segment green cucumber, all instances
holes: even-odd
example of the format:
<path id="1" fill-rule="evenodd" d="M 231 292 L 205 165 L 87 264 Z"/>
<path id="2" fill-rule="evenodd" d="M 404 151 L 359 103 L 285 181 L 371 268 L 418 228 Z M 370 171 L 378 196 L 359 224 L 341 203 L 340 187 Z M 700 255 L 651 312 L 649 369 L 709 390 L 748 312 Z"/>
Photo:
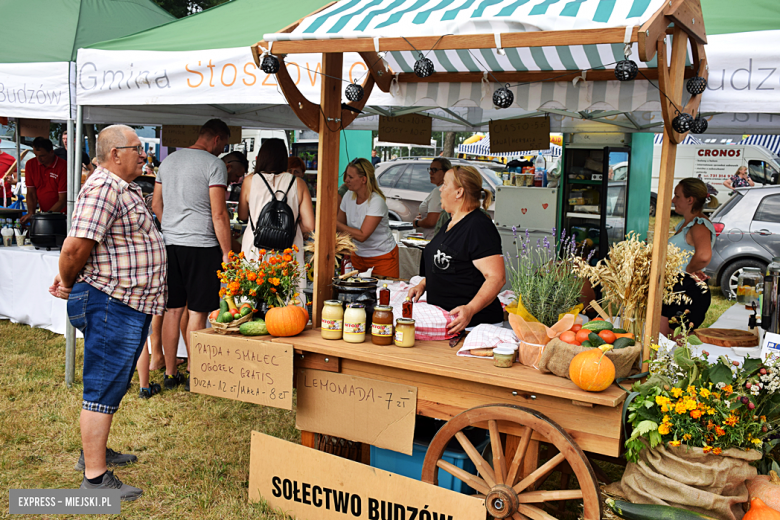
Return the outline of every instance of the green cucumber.
<path id="1" fill-rule="evenodd" d="M 216 320 L 220 323 L 229 323 L 233 321 L 234 317 L 232 313 L 228 311 L 229 312 L 224 312 L 220 314 L 219 318 Z"/>
<path id="2" fill-rule="evenodd" d="M 616 339 L 613 344 L 613 348 L 616 350 L 636 345 L 635 344 L 635 340 L 627 337 L 622 337 Z"/>
<path id="3" fill-rule="evenodd" d="M 616 334 L 623 334 L 627 333 L 627 331 L 623 329 L 619 328 L 613 328 L 612 331 L 613 332 Z"/>
<path id="4" fill-rule="evenodd" d="M 586 340 L 587 341 L 582 342 L 581 346 L 585 348 L 594 348 L 590 341 Z"/>
<path id="5" fill-rule="evenodd" d="M 602 320 L 596 320 L 588 322 L 581 328 L 588 330 L 598 333 L 604 330 L 612 330 L 613 326 L 610 322 Z"/>
<path id="6" fill-rule="evenodd" d="M 229 308 L 228 304 L 224 299 L 220 299 L 219 305 L 220 315 L 221 315 L 226 312 L 229 312 Z"/>
<path id="7" fill-rule="evenodd" d="M 240 316 L 245 316 L 253 312 L 253 310 L 251 306 L 242 306 L 240 309 Z"/>
<path id="8" fill-rule="evenodd" d="M 599 347 L 607 343 L 605 341 L 599 336 L 595 333 L 591 332 L 588 337 L 588 341 L 595 347 Z"/>
<path id="9" fill-rule="evenodd" d="M 689 510 L 662 505 L 648 504 L 635 504 L 627 502 L 619 501 L 608 498 L 605 502 L 613 513 L 626 520 L 715 520 L 711 517 L 707 516 Z"/>
<path id="10" fill-rule="evenodd" d="M 243 323 L 239 328 L 239 333 L 246 336 L 255 336 L 264 335 L 268 334 L 267 328 L 265 322 L 261 319 L 257 320 Z"/>

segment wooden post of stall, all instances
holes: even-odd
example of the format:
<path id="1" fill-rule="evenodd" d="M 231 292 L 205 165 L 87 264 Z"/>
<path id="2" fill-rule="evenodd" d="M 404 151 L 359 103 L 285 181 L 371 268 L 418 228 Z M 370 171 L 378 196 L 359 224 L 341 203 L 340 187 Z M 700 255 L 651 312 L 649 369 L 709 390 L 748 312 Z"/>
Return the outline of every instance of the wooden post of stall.
<path id="1" fill-rule="evenodd" d="M 323 53 L 322 67 L 321 108 L 319 123 L 318 169 L 315 233 L 314 277 L 312 315 L 312 322 L 315 328 L 320 324 L 323 305 L 325 300 L 331 299 L 332 293 L 331 285 L 335 267 L 335 246 L 337 214 L 338 210 L 339 158 L 341 119 L 341 98 L 343 53 Z"/>
<path id="2" fill-rule="evenodd" d="M 674 187 L 674 175 L 677 147 L 681 137 L 671 128 L 671 121 L 677 114 L 673 106 L 662 96 L 661 102 L 664 121 L 664 128 L 654 231 L 647 320 L 645 326 L 643 340 L 643 369 L 647 370 L 650 353 L 650 344 L 658 340 L 664 289 L 664 278 L 672 198 Z M 667 67 L 667 49 L 665 39 L 659 40 L 657 50 L 659 77 L 659 87 L 671 100 L 674 104 L 682 110 L 682 90 L 684 82 L 684 71 L 687 49 L 688 37 L 682 29 L 676 28 L 673 32 L 671 61 Z"/>

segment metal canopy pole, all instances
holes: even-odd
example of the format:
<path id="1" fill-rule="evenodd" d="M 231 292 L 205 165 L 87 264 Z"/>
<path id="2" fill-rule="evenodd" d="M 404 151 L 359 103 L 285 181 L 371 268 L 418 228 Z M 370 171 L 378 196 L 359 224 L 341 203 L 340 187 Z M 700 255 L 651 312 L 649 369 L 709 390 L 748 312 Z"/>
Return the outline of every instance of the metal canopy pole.
<path id="1" fill-rule="evenodd" d="M 67 131 L 70 144 L 67 151 L 67 213 L 66 224 L 69 232 L 71 223 L 75 203 L 76 185 L 74 172 L 76 163 L 75 159 L 78 146 L 74 145 L 74 123 L 73 119 L 68 119 L 67 124 Z M 67 387 L 72 387 L 75 375 L 75 330 L 66 316 L 66 337 L 65 380 Z M 81 111 L 81 107 L 79 107 L 77 116 L 80 121 Z M 79 141 L 75 141 L 77 145 Z"/>

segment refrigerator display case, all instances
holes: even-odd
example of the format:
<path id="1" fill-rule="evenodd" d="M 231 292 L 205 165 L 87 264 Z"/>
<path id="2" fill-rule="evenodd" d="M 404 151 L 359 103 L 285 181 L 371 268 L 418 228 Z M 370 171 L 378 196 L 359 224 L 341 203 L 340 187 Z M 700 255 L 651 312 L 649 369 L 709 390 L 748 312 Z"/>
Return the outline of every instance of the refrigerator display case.
<path id="1" fill-rule="evenodd" d="M 594 262 L 607 256 L 611 243 L 619 242 L 625 238 L 628 195 L 630 148 L 625 146 L 606 146 L 600 147 L 594 142 L 586 145 L 574 145 L 566 148 L 564 168 L 562 178 L 562 227 L 569 236 L 574 236 L 578 244 L 583 246 L 585 254 L 594 253 L 592 258 Z"/>

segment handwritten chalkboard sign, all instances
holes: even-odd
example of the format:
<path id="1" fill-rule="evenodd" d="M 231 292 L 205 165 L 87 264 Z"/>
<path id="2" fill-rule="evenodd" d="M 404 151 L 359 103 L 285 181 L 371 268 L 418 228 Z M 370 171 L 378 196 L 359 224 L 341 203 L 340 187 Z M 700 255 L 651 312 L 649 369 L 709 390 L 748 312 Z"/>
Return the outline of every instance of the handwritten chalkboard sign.
<path id="1" fill-rule="evenodd" d="M 409 114 L 407 115 L 393 117 L 379 116 L 378 136 L 378 140 L 384 142 L 407 144 L 419 144 L 429 146 L 431 142 L 432 124 L 432 118 L 417 114 Z"/>
<path id="2" fill-rule="evenodd" d="M 190 390 L 194 392 L 288 410 L 292 410 L 293 354 L 293 346 L 237 336 L 220 336 L 210 332 L 200 331 L 191 334 Z"/>
<path id="3" fill-rule="evenodd" d="M 251 441 L 248 495 L 250 504 L 264 499 L 273 510 L 277 509 L 302 520 L 341 520 L 345 519 L 368 520 L 388 519 L 401 520 L 471 520 L 485 517 L 485 499 L 463 494 L 319 451 L 253 431 Z"/>
<path id="4" fill-rule="evenodd" d="M 197 140 L 201 126 L 193 125 L 162 125 L 161 142 L 162 146 L 182 148 L 186 148 L 192 146 Z M 228 126 L 231 134 L 227 144 L 237 144 L 241 142 L 242 127 L 238 126 Z"/>
<path id="5" fill-rule="evenodd" d="M 412 455 L 417 392 L 415 387 L 336 373 L 299 368 L 297 383 L 298 400 L 296 422 L 297 429 L 342 437 Z"/>
<path id="6" fill-rule="evenodd" d="M 550 146 L 550 122 L 548 117 L 533 117 L 494 121 L 490 121 L 489 125 L 490 137 L 490 153 L 507 153 L 534 150 L 547 150 Z"/>

